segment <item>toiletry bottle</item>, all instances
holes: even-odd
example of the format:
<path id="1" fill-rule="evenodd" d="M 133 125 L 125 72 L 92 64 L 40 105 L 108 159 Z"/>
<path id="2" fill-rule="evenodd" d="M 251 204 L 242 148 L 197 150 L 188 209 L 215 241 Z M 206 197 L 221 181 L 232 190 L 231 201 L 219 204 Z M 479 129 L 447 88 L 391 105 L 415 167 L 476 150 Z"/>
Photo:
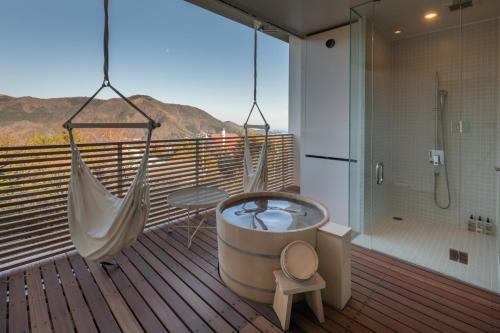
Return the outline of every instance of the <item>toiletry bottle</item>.
<path id="1" fill-rule="evenodd" d="M 479 233 L 483 233 L 484 229 L 484 224 L 482 220 L 482 218 L 483 217 L 479 216 L 476 224 L 476 232 Z"/>
<path id="2" fill-rule="evenodd" d="M 493 224 L 490 219 L 491 218 L 487 218 L 485 224 L 484 223 L 484 228 L 483 232 L 488 235 L 492 235 L 493 233 Z"/>
<path id="3" fill-rule="evenodd" d="M 468 230 L 471 231 L 475 232 L 476 230 L 476 222 L 474 217 L 473 214 L 471 214 L 468 221 Z"/>

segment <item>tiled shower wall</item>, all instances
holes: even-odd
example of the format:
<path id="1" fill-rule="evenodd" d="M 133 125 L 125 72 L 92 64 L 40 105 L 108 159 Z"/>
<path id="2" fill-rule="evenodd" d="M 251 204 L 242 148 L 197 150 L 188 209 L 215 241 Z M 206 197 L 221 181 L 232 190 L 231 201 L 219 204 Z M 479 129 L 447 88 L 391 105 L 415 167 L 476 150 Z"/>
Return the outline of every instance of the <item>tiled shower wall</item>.
<path id="1" fill-rule="evenodd" d="M 374 124 L 377 132 L 383 132 L 380 140 L 386 141 L 387 134 L 391 136 L 390 155 L 389 167 L 391 177 L 388 185 L 392 194 L 390 213 L 407 219 L 454 223 L 465 229 L 468 216 L 472 214 L 492 218 L 498 226 L 497 211 L 499 205 L 497 177 L 494 168 L 499 161 L 499 121 L 500 109 L 498 101 L 500 25 L 498 19 L 464 26 L 462 36 L 457 28 L 393 42 L 391 46 L 391 87 L 389 96 L 386 90 L 374 91 L 375 117 L 381 116 L 382 121 Z M 447 105 L 444 114 L 446 149 L 445 162 L 448 168 L 451 194 L 451 207 L 447 210 L 438 209 L 433 201 L 434 181 L 434 168 L 428 161 L 428 151 L 434 146 L 434 76 L 437 70 L 440 80 L 440 88 L 448 91 Z M 441 167 L 438 186 L 439 200 L 445 204 L 444 171 Z M 451 128 L 461 119 L 464 123 L 465 132 L 461 135 Z M 377 105 L 376 99 L 387 99 L 392 102 L 387 105 Z M 381 87 L 386 86 L 385 81 L 381 81 Z M 375 87 L 379 84 L 374 76 Z M 385 110 L 390 110 L 390 118 Z M 460 60 L 463 56 L 463 67 Z"/>

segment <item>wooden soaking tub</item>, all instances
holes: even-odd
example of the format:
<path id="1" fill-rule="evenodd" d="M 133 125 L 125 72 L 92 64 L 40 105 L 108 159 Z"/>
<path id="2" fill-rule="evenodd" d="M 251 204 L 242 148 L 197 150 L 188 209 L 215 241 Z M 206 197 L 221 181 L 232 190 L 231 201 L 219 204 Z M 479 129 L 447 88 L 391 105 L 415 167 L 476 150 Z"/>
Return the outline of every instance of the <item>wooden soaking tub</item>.
<path id="1" fill-rule="evenodd" d="M 280 262 L 280 255 L 283 248 L 291 242 L 297 240 L 307 241 L 315 248 L 317 228 L 326 223 L 329 218 L 327 210 L 322 204 L 296 194 L 277 192 L 257 192 L 237 195 L 230 197 L 219 204 L 216 209 L 218 244 L 219 271 L 222 279 L 228 287 L 242 297 L 258 302 L 271 304 L 273 300 L 275 288 L 274 270 L 281 269 Z"/>

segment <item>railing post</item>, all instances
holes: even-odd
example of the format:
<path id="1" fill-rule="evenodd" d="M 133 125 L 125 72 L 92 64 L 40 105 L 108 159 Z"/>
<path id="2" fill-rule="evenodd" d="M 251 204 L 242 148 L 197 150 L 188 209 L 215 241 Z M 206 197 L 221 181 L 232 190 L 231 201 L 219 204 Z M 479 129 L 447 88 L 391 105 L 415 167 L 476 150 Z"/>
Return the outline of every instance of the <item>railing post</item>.
<path id="1" fill-rule="evenodd" d="M 118 142 L 117 147 L 117 175 L 118 195 L 120 198 L 123 194 L 123 144 Z"/>
<path id="2" fill-rule="evenodd" d="M 199 167 L 200 159 L 199 142 L 199 138 L 196 138 L 195 145 L 195 182 L 196 186 L 199 186 Z"/>
<path id="3" fill-rule="evenodd" d="M 284 135 L 281 135 L 281 155 L 282 153 L 281 160 L 281 165 L 282 183 L 282 191 L 285 187 L 285 160 L 285 152 Z"/>

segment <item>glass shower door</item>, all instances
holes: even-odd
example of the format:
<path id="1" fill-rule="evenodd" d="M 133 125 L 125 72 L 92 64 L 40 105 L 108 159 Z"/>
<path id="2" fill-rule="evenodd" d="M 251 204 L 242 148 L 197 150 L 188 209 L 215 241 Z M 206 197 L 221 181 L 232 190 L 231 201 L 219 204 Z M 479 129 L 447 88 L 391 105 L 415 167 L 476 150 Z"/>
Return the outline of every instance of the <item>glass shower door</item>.
<path id="1" fill-rule="evenodd" d="M 350 147 L 349 182 L 349 223 L 352 230 L 353 242 L 364 247 L 371 248 L 371 239 L 370 235 L 372 211 L 371 174 L 366 172 L 365 164 L 370 163 L 371 145 L 367 140 L 370 136 L 369 126 L 365 125 L 371 117 L 370 111 L 366 111 L 365 97 L 368 93 L 366 89 L 367 74 L 366 67 L 366 49 L 367 45 L 366 38 L 366 19 L 353 8 L 350 12 L 350 132 L 349 143 Z"/>
<path id="2" fill-rule="evenodd" d="M 391 135 L 391 101 L 389 97 L 391 88 L 390 43 L 384 39 L 377 29 L 373 19 L 377 7 L 372 4 L 351 9 L 351 118 L 350 145 L 351 155 L 350 178 L 350 221 L 354 236 L 353 243 L 369 248 L 383 250 L 384 243 L 379 240 L 376 232 L 390 217 L 390 210 L 392 197 L 390 185 L 392 176 Z"/>
<path id="3" fill-rule="evenodd" d="M 366 38 L 368 42 L 366 46 L 366 85 L 365 105 L 366 119 L 365 130 L 367 134 L 365 140 L 368 151 L 365 155 L 365 163 L 370 179 L 370 184 L 367 188 L 367 195 L 370 199 L 370 230 L 371 248 L 381 252 L 391 251 L 388 247 L 391 243 L 386 236 L 388 228 L 393 230 L 390 224 L 392 216 L 392 167 L 393 162 L 392 151 L 392 104 L 391 93 L 392 89 L 391 70 L 391 43 L 384 36 L 378 28 L 375 19 L 380 6 L 373 4 L 366 16 Z"/>

